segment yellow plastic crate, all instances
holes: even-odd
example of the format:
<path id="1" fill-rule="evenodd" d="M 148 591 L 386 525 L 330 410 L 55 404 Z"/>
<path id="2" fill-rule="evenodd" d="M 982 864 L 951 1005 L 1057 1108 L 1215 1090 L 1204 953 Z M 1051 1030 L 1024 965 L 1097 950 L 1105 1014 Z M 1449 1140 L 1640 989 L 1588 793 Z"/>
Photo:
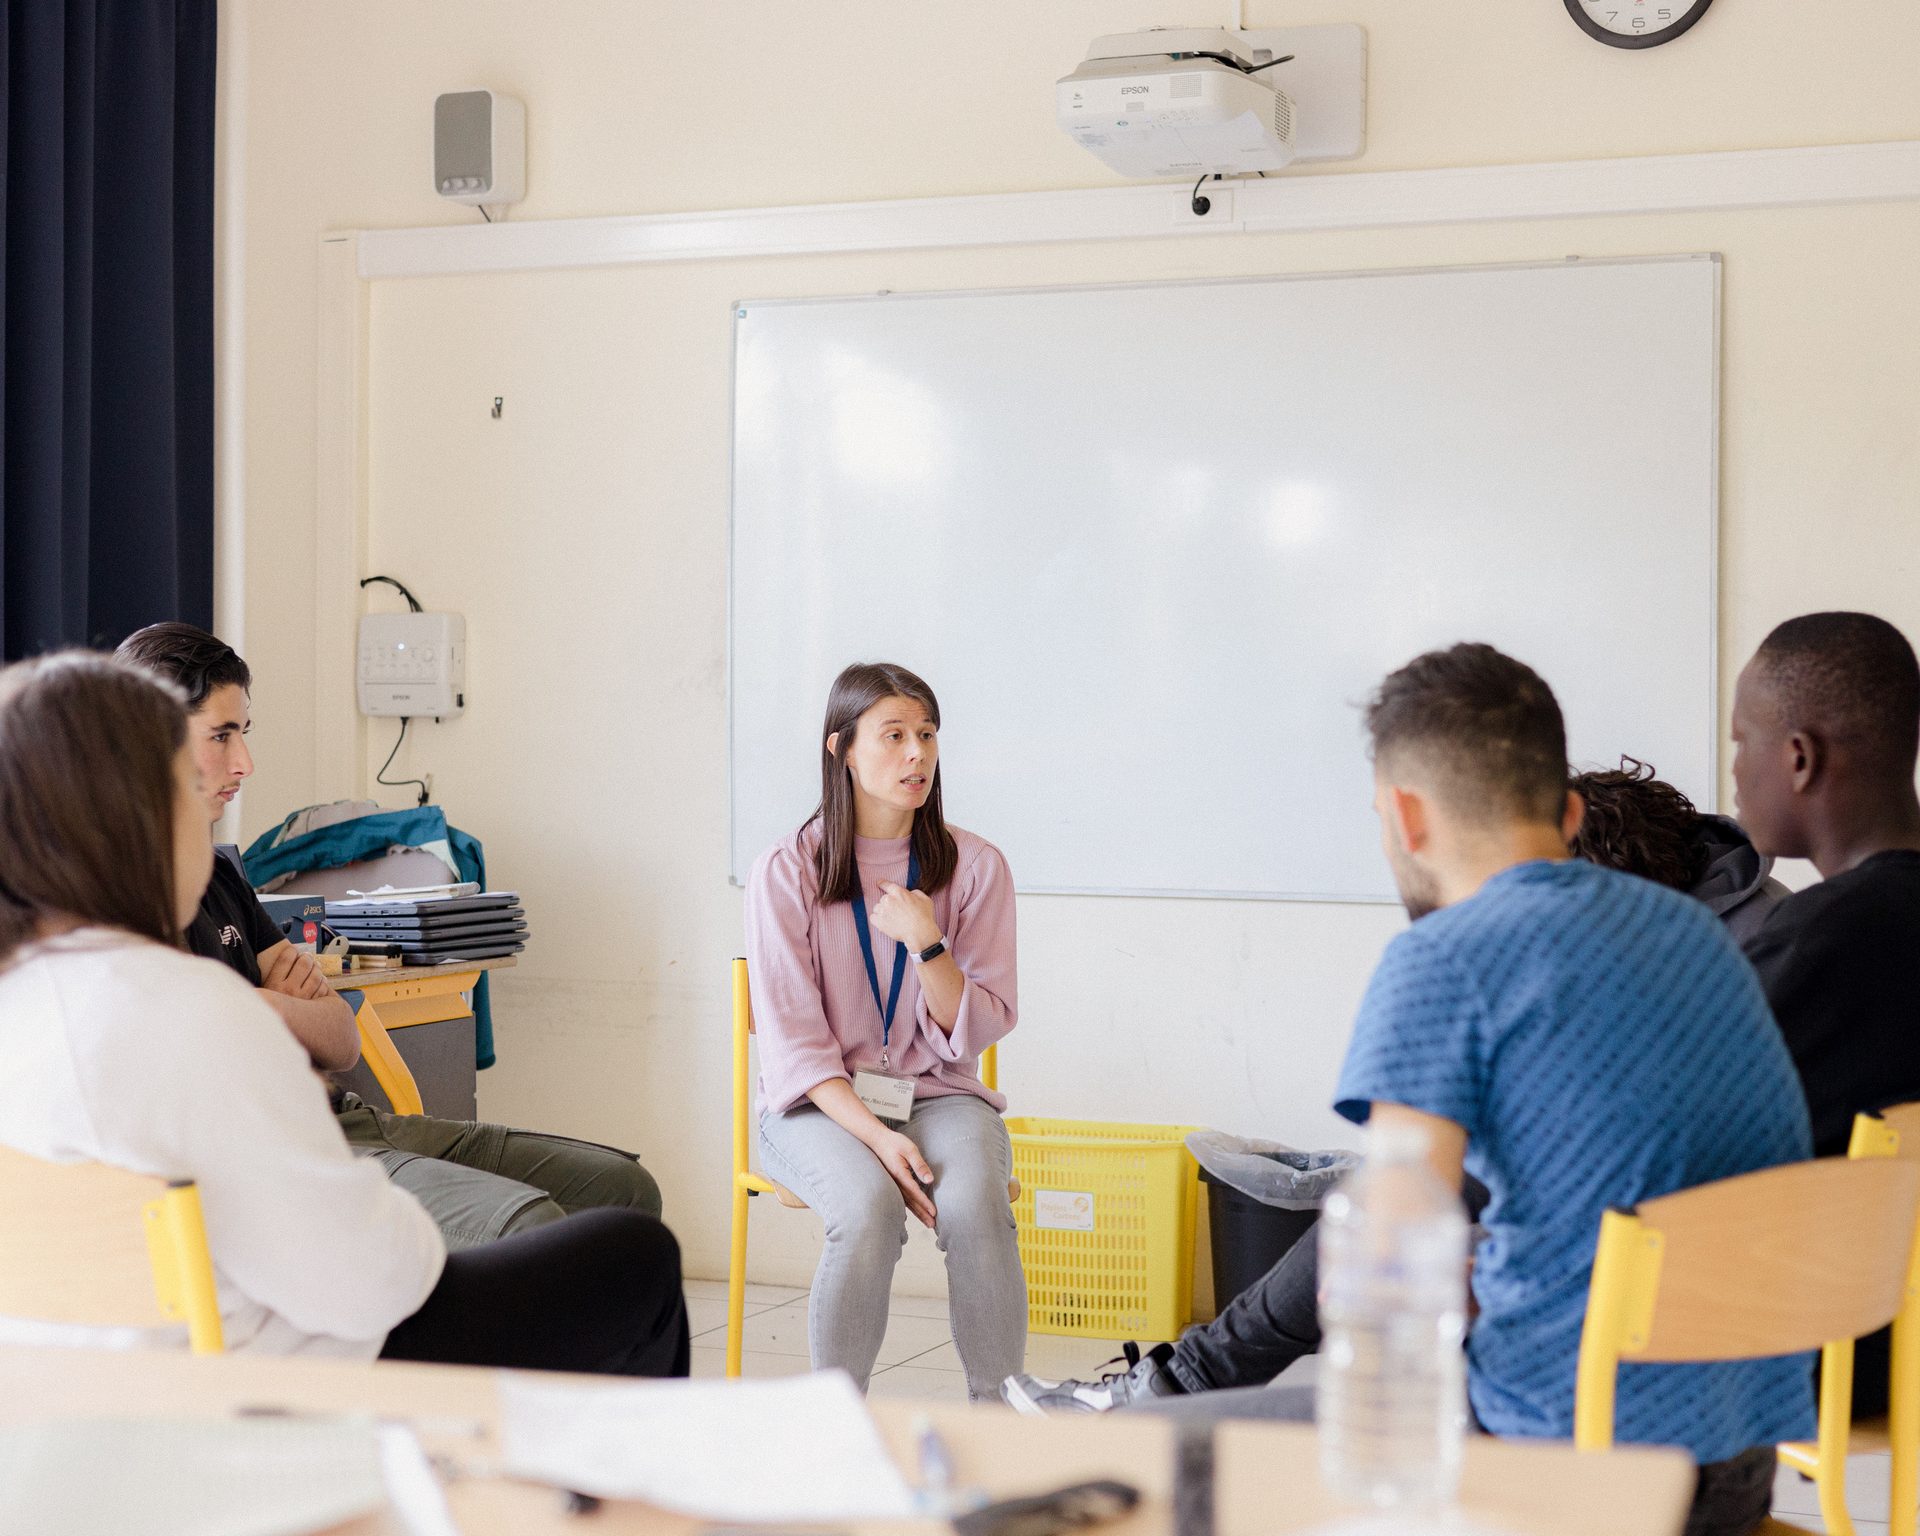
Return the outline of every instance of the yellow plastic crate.
<path id="1" fill-rule="evenodd" d="M 1163 1342 L 1177 1338 L 1190 1319 L 1198 1168 L 1183 1139 L 1194 1127 L 1009 1116 L 1014 1172 L 1022 1189 L 1014 1208 L 1029 1297 L 1029 1326 L 1033 1332 Z"/>

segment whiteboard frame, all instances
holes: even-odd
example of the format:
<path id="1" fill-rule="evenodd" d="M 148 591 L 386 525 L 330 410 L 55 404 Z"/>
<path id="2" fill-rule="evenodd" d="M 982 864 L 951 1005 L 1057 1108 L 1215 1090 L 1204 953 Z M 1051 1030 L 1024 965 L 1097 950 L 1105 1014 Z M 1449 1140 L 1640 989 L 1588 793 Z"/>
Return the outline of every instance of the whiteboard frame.
<path id="1" fill-rule="evenodd" d="M 1283 273 L 1181 280 L 859 292 L 730 302 L 727 576 L 727 858 L 730 885 L 744 889 L 746 871 L 733 868 L 740 812 L 735 771 L 736 575 L 739 326 L 750 310 L 850 304 L 900 304 L 920 301 L 1151 290 L 1240 287 L 1286 283 L 1606 267 L 1707 263 L 1710 269 L 1712 294 L 1708 530 L 1706 756 L 1708 787 L 1704 812 L 1716 813 L 1720 802 L 1720 546 L 1724 261 L 1719 252 L 1699 251 L 1635 256 L 1414 266 Z M 1014 879 L 1019 895 L 1391 906 L 1398 898 L 1346 894 L 1030 886 Z"/>

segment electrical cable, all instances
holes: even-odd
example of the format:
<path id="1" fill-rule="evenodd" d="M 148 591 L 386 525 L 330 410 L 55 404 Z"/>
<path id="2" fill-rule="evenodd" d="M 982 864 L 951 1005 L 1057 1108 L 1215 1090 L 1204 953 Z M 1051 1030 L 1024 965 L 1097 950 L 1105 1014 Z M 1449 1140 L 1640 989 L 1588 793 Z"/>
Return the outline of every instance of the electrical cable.
<path id="1" fill-rule="evenodd" d="M 1244 74 L 1251 75 L 1293 60 L 1296 55 L 1286 55 L 1272 60 L 1264 64 L 1249 66 L 1228 54 L 1207 50 L 1195 50 L 1167 55 L 1176 60 L 1192 58 L 1204 58 L 1221 64 Z"/>
<path id="2" fill-rule="evenodd" d="M 1211 211 L 1211 199 L 1199 196 L 1199 188 L 1208 178 L 1208 173 L 1203 173 L 1196 182 L 1190 200 L 1190 211 L 1197 217 L 1204 217 Z M 1219 173 L 1213 173 L 1212 179 L 1217 181 L 1221 179 Z"/>
<path id="3" fill-rule="evenodd" d="M 490 224 L 494 221 L 484 205 L 476 205 L 486 222 Z"/>
<path id="4" fill-rule="evenodd" d="M 416 804 L 424 807 L 429 801 L 430 791 L 426 781 L 417 778 L 395 781 L 386 779 L 385 773 L 392 764 L 405 739 L 411 717 L 402 717 L 400 730 L 393 748 L 388 757 L 376 774 L 376 783 L 388 787 L 418 786 L 419 794 Z"/>
<path id="5" fill-rule="evenodd" d="M 418 613 L 424 611 L 421 604 L 404 584 L 389 576 L 375 575 L 363 579 L 358 583 L 361 589 L 375 583 L 384 583 L 397 589 L 407 601 L 411 612 Z"/>
<path id="6" fill-rule="evenodd" d="M 376 783 L 388 787 L 400 787 L 417 786 L 419 790 L 417 805 L 424 806 L 429 802 L 430 790 L 426 781 L 419 779 L 392 781 L 385 777 L 386 771 L 392 765 L 405 739 L 411 717 L 401 717 L 401 727 L 393 748 L 375 776 Z M 373 575 L 359 581 L 360 589 L 379 582 L 393 587 L 405 598 L 411 612 L 419 613 L 424 611 L 420 602 L 404 584 L 395 578 L 384 575 Z"/>

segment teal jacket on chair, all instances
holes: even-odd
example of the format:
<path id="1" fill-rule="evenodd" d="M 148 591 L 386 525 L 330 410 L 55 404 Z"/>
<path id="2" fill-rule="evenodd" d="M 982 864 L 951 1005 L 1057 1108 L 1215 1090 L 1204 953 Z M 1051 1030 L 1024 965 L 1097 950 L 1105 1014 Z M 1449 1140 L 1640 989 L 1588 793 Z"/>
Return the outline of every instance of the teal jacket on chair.
<path id="1" fill-rule="evenodd" d="M 303 813 L 297 812 L 249 846 L 243 856 L 248 879 L 256 889 L 281 876 L 317 869 L 329 869 L 382 856 L 395 846 L 421 848 L 440 857 L 456 870 L 459 879 L 487 888 L 482 843 L 470 834 L 450 826 L 442 809 L 432 805 L 353 818 L 297 835 L 289 835 L 289 825 Z M 495 1063 L 487 974 L 482 973 L 473 991 L 477 1067 L 484 1070 Z"/>

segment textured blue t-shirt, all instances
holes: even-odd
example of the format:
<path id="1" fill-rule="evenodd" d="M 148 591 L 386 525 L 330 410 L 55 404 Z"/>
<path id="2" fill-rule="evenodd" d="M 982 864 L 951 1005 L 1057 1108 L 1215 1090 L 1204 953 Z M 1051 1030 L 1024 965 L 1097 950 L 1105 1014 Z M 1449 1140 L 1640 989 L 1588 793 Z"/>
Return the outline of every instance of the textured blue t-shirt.
<path id="1" fill-rule="evenodd" d="M 1564 1438 L 1572 1434 L 1578 1348 L 1600 1219 L 1605 1210 L 1811 1155 L 1807 1111 L 1801 1087 L 1754 973 L 1705 906 L 1656 884 L 1580 861 L 1522 863 L 1491 878 L 1472 898 L 1426 916 L 1390 943 L 1361 1006 L 1335 1099 L 1338 1112 L 1363 1122 L 1373 1100 L 1400 1104 L 1455 1122 L 1468 1132 L 1467 1169 L 1490 1189 L 1472 1283 L 1481 1312 L 1469 1335 L 1469 1395 L 1480 1424 L 1497 1435 Z M 1684 1446 L 1703 1464 L 1814 1432 L 1810 1355 L 1725 1364 L 1621 1366 L 1615 1431 L 1619 1441 Z"/>

